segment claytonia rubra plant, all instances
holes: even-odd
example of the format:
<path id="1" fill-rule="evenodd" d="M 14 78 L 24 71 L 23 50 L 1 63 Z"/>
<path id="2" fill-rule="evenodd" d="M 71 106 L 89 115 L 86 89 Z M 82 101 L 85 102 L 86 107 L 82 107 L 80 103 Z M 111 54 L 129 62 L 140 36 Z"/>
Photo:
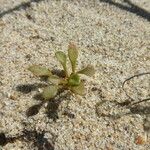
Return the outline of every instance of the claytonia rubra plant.
<path id="1" fill-rule="evenodd" d="M 43 89 L 42 96 L 45 100 L 49 100 L 57 95 L 58 91 L 62 89 L 67 89 L 71 91 L 76 94 L 83 95 L 85 94 L 85 90 L 84 83 L 80 78 L 80 74 L 84 74 L 85 75 L 90 76 L 94 75 L 95 71 L 93 66 L 89 65 L 88 65 L 84 68 L 76 72 L 77 66 L 78 50 L 74 44 L 69 44 L 68 49 L 68 55 L 61 51 L 57 51 L 55 54 L 55 55 L 57 59 L 63 67 L 64 75 L 63 77 L 60 77 L 54 74 L 48 69 L 44 67 L 37 65 L 33 65 L 28 68 L 35 76 L 42 77 L 46 77 L 47 86 Z M 67 57 L 69 58 L 71 65 L 71 70 L 73 70 L 69 73 L 67 65 Z"/>

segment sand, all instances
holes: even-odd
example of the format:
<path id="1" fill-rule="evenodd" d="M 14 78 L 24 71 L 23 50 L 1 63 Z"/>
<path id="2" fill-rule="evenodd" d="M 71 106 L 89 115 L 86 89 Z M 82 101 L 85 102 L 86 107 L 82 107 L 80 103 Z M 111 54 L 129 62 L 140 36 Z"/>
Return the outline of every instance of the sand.
<path id="1" fill-rule="evenodd" d="M 129 99 L 121 87 L 124 80 L 136 74 L 150 72 L 150 13 L 150 0 L 132 0 L 131 2 L 140 8 L 132 9 L 127 2 L 119 0 L 114 1 L 74 0 L 68 0 L 64 1 L 58 0 L 23 0 L 1 0 L 0 3 L 0 120 L 0 146 L 4 150 L 150 150 L 150 100 L 134 106 L 128 105 L 128 106 L 119 104 L 127 101 L 136 102 L 142 99 L 150 97 L 150 74 L 146 74 L 132 79 L 125 84 L 125 90 L 134 100 Z M 55 52 L 59 50 L 67 52 L 68 42 L 74 42 L 79 50 L 78 69 L 88 64 L 92 64 L 95 68 L 96 72 L 93 77 L 83 77 L 86 82 L 86 96 L 79 96 L 65 92 L 57 96 L 54 100 L 41 105 L 41 100 L 36 95 L 40 90 L 39 86 L 42 82 L 31 74 L 27 69 L 31 64 L 39 64 L 47 67 L 51 69 L 62 69 L 55 57 Z"/>

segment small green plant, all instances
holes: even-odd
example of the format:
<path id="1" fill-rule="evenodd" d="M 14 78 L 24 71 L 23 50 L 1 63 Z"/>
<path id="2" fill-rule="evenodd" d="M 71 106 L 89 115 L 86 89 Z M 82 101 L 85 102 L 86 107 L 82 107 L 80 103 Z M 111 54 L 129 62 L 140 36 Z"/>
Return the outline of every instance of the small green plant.
<path id="1" fill-rule="evenodd" d="M 28 68 L 33 74 L 39 77 L 47 77 L 46 80 L 48 85 L 43 89 L 42 96 L 45 100 L 48 100 L 55 97 L 59 90 L 63 89 L 67 89 L 71 91 L 76 94 L 83 95 L 85 94 L 85 90 L 84 83 L 80 78 L 79 74 L 84 74 L 88 76 L 92 76 L 95 72 L 94 67 L 90 65 L 79 71 L 76 71 L 77 61 L 78 55 L 78 51 L 75 45 L 73 44 L 69 44 L 68 49 L 68 56 L 71 63 L 72 71 L 70 74 L 67 67 L 67 55 L 61 51 L 57 51 L 55 54 L 56 57 L 61 64 L 63 68 L 64 76 L 62 77 L 52 74 L 52 72 L 48 69 L 44 67 L 37 65 L 33 65 Z"/>

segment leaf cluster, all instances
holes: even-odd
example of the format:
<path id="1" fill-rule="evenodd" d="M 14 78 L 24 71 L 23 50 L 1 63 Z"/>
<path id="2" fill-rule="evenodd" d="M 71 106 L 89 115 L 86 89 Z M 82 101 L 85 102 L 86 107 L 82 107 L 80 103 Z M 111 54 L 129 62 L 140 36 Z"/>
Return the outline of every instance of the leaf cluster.
<path id="1" fill-rule="evenodd" d="M 88 65 L 84 68 L 76 72 L 78 53 L 78 51 L 75 45 L 71 43 L 68 47 L 68 57 L 67 59 L 67 55 L 63 52 L 61 51 L 57 51 L 55 54 L 56 57 L 58 61 L 59 61 L 63 68 L 64 74 L 65 74 L 64 77 L 60 77 L 54 74 L 48 69 L 44 67 L 37 65 L 33 65 L 28 68 L 33 74 L 39 77 L 46 77 L 48 85 L 45 87 L 42 93 L 43 98 L 46 100 L 48 100 L 55 97 L 59 90 L 63 89 L 67 89 L 71 91 L 76 94 L 83 95 L 85 94 L 85 90 L 84 83 L 80 78 L 80 74 L 83 74 L 88 76 L 92 76 L 95 72 L 94 67 L 90 65 Z M 69 58 L 71 65 L 71 73 L 69 73 L 67 66 L 67 60 Z"/>

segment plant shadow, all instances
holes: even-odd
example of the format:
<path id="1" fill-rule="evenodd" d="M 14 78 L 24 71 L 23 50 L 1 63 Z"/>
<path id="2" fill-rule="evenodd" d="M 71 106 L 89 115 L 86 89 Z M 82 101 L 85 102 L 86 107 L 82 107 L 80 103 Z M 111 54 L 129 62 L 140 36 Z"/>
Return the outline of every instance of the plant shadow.
<path id="1" fill-rule="evenodd" d="M 136 114 L 141 115 L 150 115 L 150 106 L 143 106 L 139 104 L 137 105 L 131 105 L 131 102 L 128 100 L 124 101 L 126 102 L 121 103 L 115 102 L 117 101 L 113 102 L 117 107 L 117 105 L 125 109 L 129 109 L 131 111 L 126 113 L 121 114 L 109 115 L 111 114 L 105 115 L 103 116 L 105 117 L 109 117 L 113 119 L 118 119 L 124 116 L 128 115 L 132 115 Z M 106 101 L 102 102 L 100 103 L 103 103 L 108 102 Z M 97 111 L 96 112 L 98 115 Z"/>
<path id="2" fill-rule="evenodd" d="M 4 11 L 1 13 L 0 14 L 0 18 L 4 17 L 3 16 L 12 12 L 15 11 L 22 9 L 24 9 L 24 10 L 31 6 L 31 3 L 34 2 L 39 3 L 41 1 L 45 1 L 43 0 L 31 0 L 28 2 L 24 2 L 17 6 L 15 6 L 15 7 L 8 10 Z"/>
<path id="3" fill-rule="evenodd" d="M 64 78 L 65 77 L 65 73 L 64 70 L 54 69 L 52 70 L 52 74 L 54 74 L 60 77 L 60 78 Z"/>
<path id="4" fill-rule="evenodd" d="M 44 137 L 45 133 L 43 130 L 42 133 L 40 133 L 35 130 L 31 131 L 27 130 L 24 130 L 22 135 L 13 137 L 6 137 L 4 133 L 0 133 L 0 146 L 2 146 L 2 147 L 9 143 L 14 143 L 16 140 L 28 142 L 28 143 L 32 142 L 33 146 L 37 148 L 39 150 L 54 150 L 54 148 L 55 140 L 53 140 L 50 142 Z"/>
<path id="5" fill-rule="evenodd" d="M 34 99 L 38 101 L 39 101 L 39 103 L 32 106 L 26 110 L 26 115 L 27 117 L 31 117 L 37 115 L 42 107 L 43 107 L 44 104 L 47 103 L 45 108 L 46 110 L 47 117 L 53 120 L 54 121 L 55 121 L 59 118 L 58 115 L 58 110 L 59 106 L 63 100 L 68 99 L 70 97 L 70 93 L 68 92 L 65 94 L 61 94 L 66 90 L 64 89 L 60 90 L 57 94 L 56 97 L 51 99 L 47 101 L 45 101 L 41 94 L 42 93 L 38 93 L 33 96 Z M 17 86 L 16 89 L 19 93 L 20 92 L 24 94 L 27 94 L 33 91 L 37 91 L 38 88 L 41 88 L 46 86 L 46 84 L 40 83 L 40 84 L 35 83 L 33 84 L 22 84 Z M 66 112 L 68 111 L 64 112 L 64 115 L 68 116 L 70 118 L 75 118 L 73 117 L 74 115 L 70 112 Z M 45 78 L 41 78 L 41 80 L 45 80 Z"/>
<path id="6" fill-rule="evenodd" d="M 142 106 L 138 105 L 140 106 L 135 106 L 130 108 L 131 113 L 134 114 L 145 115 L 150 114 L 150 106 Z"/>
<path id="7" fill-rule="evenodd" d="M 122 114 L 112 115 L 104 116 L 107 117 L 108 117 L 114 120 L 117 119 L 119 119 L 125 116 L 132 115 L 130 116 L 136 115 L 137 115 L 137 114 L 142 116 L 146 116 L 146 119 L 143 120 L 143 128 L 145 132 L 149 133 L 150 131 L 150 106 L 144 106 L 137 104 L 139 105 L 133 105 L 135 106 L 130 105 L 129 101 L 127 101 L 123 103 L 117 103 L 119 106 L 128 108 L 130 111 L 130 112 Z"/>
<path id="8" fill-rule="evenodd" d="M 129 0 L 124 0 L 122 1 L 128 5 L 128 6 L 118 3 L 112 0 L 99 0 L 100 2 L 107 3 L 110 5 L 116 6 L 117 7 L 123 10 L 128 11 L 137 15 L 138 16 L 139 16 L 149 21 L 150 21 L 150 13 L 142 8 L 141 8 L 133 3 Z"/>
<path id="9" fill-rule="evenodd" d="M 27 109 L 26 114 L 27 117 L 30 117 L 38 114 L 39 112 L 39 111 L 43 105 L 43 102 L 40 103 L 35 105 L 34 105 Z"/>
<path id="10" fill-rule="evenodd" d="M 37 83 L 39 84 L 36 83 L 34 84 L 21 84 L 16 87 L 16 91 L 20 92 L 24 94 L 27 94 L 33 91 L 35 91 L 39 88 L 45 87 L 47 85 L 43 83 Z"/>
<path id="11" fill-rule="evenodd" d="M 49 118 L 53 120 L 54 122 L 59 118 L 58 115 L 58 109 L 61 102 L 61 100 L 57 99 L 59 100 L 53 99 L 49 101 L 46 108 L 46 113 L 48 117 Z"/>
<path id="12" fill-rule="evenodd" d="M 136 105 L 138 106 L 134 106 L 130 107 L 130 113 L 126 114 L 128 115 L 132 115 L 137 114 L 143 116 L 143 115 L 146 116 L 146 119 L 143 120 L 143 127 L 145 132 L 150 132 L 150 120 L 147 118 L 150 118 L 150 106 L 146 106 Z"/>
<path id="13" fill-rule="evenodd" d="M 33 98 L 38 101 L 40 101 L 39 103 L 32 106 L 28 109 L 27 109 L 26 113 L 27 117 L 33 116 L 37 114 L 38 114 L 38 113 L 44 102 L 42 97 L 41 94 L 37 93 L 39 94 L 34 95 L 34 96 Z M 45 84 L 40 84 L 42 83 L 38 84 L 34 83 L 35 84 L 21 84 L 16 87 L 16 89 L 19 93 L 20 92 L 24 94 L 27 94 L 33 91 L 36 91 L 37 89 L 45 86 Z"/>
<path id="14" fill-rule="evenodd" d="M 146 133 L 150 133 L 150 106 L 143 106 L 138 104 L 138 105 L 133 106 L 128 103 L 128 101 L 124 103 L 119 104 L 121 103 L 115 103 L 121 107 L 127 108 L 131 111 L 120 114 L 119 113 L 114 115 L 109 114 L 107 115 L 100 114 L 102 115 L 100 116 L 97 114 L 99 117 L 107 117 L 113 120 L 117 120 L 122 118 L 126 116 L 131 116 L 138 115 L 143 116 L 144 120 L 143 118 L 143 129 Z"/>
<path id="15" fill-rule="evenodd" d="M 54 122 L 58 119 L 59 119 L 58 113 L 59 105 L 60 105 L 62 101 L 67 100 L 67 105 L 68 105 L 70 97 L 71 96 L 69 92 L 62 95 L 60 94 L 64 92 L 64 90 L 63 90 L 58 93 L 58 97 L 55 98 L 48 101 L 46 108 L 46 113 L 48 117 L 49 118 L 53 120 Z M 69 113 L 65 113 L 64 111 L 63 115 L 65 115 L 69 117 L 70 118 L 74 118 L 72 117 L 71 116 L 72 113 L 68 111 L 67 112 Z"/>
<path id="16" fill-rule="evenodd" d="M 47 142 L 49 141 L 45 138 L 44 137 L 45 134 L 44 131 L 42 133 L 38 133 L 36 130 L 32 131 L 24 130 L 23 134 L 24 136 L 24 140 L 28 142 L 32 141 L 35 148 L 36 146 L 38 149 L 39 150 L 54 150 L 54 142 L 50 143 L 51 142 Z"/>

